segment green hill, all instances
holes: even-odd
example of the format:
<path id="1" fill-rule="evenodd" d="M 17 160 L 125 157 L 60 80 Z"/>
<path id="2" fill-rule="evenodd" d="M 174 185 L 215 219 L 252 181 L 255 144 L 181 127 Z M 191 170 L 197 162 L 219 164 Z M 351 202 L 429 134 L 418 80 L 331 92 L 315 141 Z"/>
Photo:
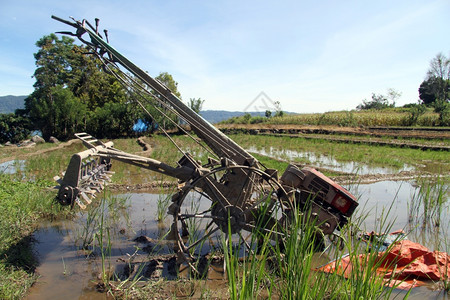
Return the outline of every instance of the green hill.
<path id="1" fill-rule="evenodd" d="M 15 96 L 10 95 L 6 96 L 0 96 L 0 113 L 13 113 L 17 109 L 23 109 L 24 107 L 24 99 L 28 96 Z"/>

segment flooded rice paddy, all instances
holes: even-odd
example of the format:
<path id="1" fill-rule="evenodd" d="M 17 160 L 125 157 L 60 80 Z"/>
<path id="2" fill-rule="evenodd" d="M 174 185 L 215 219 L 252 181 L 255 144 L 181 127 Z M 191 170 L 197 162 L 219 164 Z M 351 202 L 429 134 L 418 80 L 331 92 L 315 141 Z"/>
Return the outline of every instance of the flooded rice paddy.
<path id="1" fill-rule="evenodd" d="M 109 200 L 95 209 L 91 208 L 88 212 L 80 212 L 74 219 L 45 222 L 33 235 L 35 241 L 33 247 L 39 263 L 36 271 L 40 277 L 31 289 L 25 299 L 109 299 L 98 284 L 101 280 L 102 272 L 115 276 L 115 280 L 127 280 L 139 277 L 144 281 L 163 279 L 174 282 L 180 275 L 174 267 L 174 245 L 164 238 L 172 223 L 172 216 L 164 216 L 161 222 L 157 222 L 158 201 L 166 197 L 167 192 L 162 189 L 157 192 L 122 192 L 114 195 L 102 194 Z M 415 181 L 384 181 L 368 184 L 353 184 L 344 186 L 358 197 L 359 205 L 354 217 L 364 219 L 360 226 L 361 231 L 380 231 L 379 224 L 385 215 L 391 225 L 383 228 L 390 231 L 402 229 L 406 232 L 409 239 L 431 249 L 450 252 L 450 230 L 450 213 L 448 182 Z M 297 158 L 306 158 L 314 166 L 347 173 L 368 174 L 396 174 L 402 171 L 414 171 L 418 167 L 406 165 L 401 169 L 373 167 L 361 163 L 349 162 L 340 162 L 326 156 L 272 148 L 261 150 L 250 148 L 249 151 L 272 157 L 291 161 Z M 409 299 L 450 299 L 448 295 L 435 291 L 430 287 L 415 288 L 411 294 Z M 225 275 L 220 267 L 208 272 L 208 288 L 213 290 L 218 286 L 226 290 Z M 11 174 L 25 169 L 26 160 L 13 160 L 0 164 L 0 171 Z M 140 183 L 161 179 L 137 171 L 128 175 Z M 99 237 L 96 229 L 102 225 L 109 237 Z M 103 225 L 98 224 L 100 211 L 104 211 Z M 317 259 L 318 265 L 328 262 L 322 257 Z M 98 195 L 95 201 L 100 202 L 102 195 Z M 440 199 L 440 203 L 435 203 L 432 199 Z"/>
<path id="2" fill-rule="evenodd" d="M 353 174 L 365 175 L 370 174 L 390 174 L 405 171 L 415 171 L 415 166 L 405 165 L 401 168 L 379 167 L 369 166 L 363 163 L 355 162 L 341 162 L 329 156 L 317 154 L 313 152 L 303 151 L 304 152 L 287 149 L 279 149 L 274 147 L 262 148 L 250 147 L 252 148 L 246 149 L 250 152 L 256 153 L 267 156 L 288 161 L 294 161 L 300 159 L 309 161 L 308 165 L 312 165 L 330 170 Z"/>
<path id="3" fill-rule="evenodd" d="M 37 271 L 40 276 L 38 283 L 31 288 L 27 299 L 55 299 L 63 296 L 67 299 L 106 299 L 108 294 L 98 292 L 100 275 L 105 268 L 110 274 L 114 273 L 121 280 L 125 280 L 131 276 L 142 276 L 142 280 L 163 278 L 170 281 L 177 278 L 177 272 L 174 268 L 173 244 L 164 239 L 172 222 L 172 217 L 165 216 L 161 222 L 157 222 L 157 202 L 167 195 L 147 193 L 123 193 L 110 196 L 110 201 L 88 212 L 79 213 L 75 219 L 43 223 L 41 229 L 34 233 L 35 242 L 34 250 L 39 260 Z M 406 231 L 409 239 L 433 249 L 449 251 L 450 245 L 443 245 L 441 241 L 449 241 L 449 213 L 448 190 L 443 190 L 445 201 L 438 212 L 424 216 L 424 208 L 417 201 L 421 186 L 417 182 L 401 181 L 384 181 L 371 184 L 346 186 L 351 192 L 358 196 L 360 205 L 356 214 L 365 216 L 360 229 L 370 231 L 379 229 L 377 224 L 383 214 L 388 214 L 388 219 L 392 221 L 391 231 L 402 229 Z M 410 299 L 448 299 L 448 296 L 425 287 L 415 288 Z M 100 226 L 106 228 L 109 235 L 110 243 L 106 253 L 101 251 L 99 245 L 105 242 L 91 229 Z M 222 283 L 225 278 L 220 269 L 208 273 L 211 282 Z M 103 224 L 92 224 L 95 220 L 101 210 L 105 211 Z M 147 261 L 146 265 L 133 263 Z"/>

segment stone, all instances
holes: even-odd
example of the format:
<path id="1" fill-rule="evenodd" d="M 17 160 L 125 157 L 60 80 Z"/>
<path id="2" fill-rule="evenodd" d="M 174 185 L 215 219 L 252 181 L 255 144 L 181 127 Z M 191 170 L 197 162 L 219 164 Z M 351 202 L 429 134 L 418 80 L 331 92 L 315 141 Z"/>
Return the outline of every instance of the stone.
<path id="1" fill-rule="evenodd" d="M 58 139 L 52 136 L 49 138 L 49 142 L 52 143 L 56 143 L 54 144 L 60 143 Z"/>
<path id="2" fill-rule="evenodd" d="M 41 137 L 37 135 L 34 136 L 30 139 L 37 144 L 45 143 L 45 140 Z"/>

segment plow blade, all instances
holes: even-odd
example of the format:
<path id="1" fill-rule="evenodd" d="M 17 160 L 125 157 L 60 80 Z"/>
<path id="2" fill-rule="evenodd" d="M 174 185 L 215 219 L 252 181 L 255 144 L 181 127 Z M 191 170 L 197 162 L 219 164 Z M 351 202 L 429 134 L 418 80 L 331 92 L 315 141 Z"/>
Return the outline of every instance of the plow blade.
<path id="1" fill-rule="evenodd" d="M 53 178 L 59 183 L 57 199 L 63 205 L 69 205 L 73 206 L 76 203 L 81 209 L 85 209 L 87 205 L 91 204 L 96 194 L 102 191 L 107 183 L 111 181 L 110 177 L 114 172 L 110 171 L 111 165 L 110 158 L 101 155 L 102 151 L 113 146 L 112 142 L 103 143 L 99 142 L 91 143 L 92 136 L 90 141 L 85 135 L 81 136 L 76 135 L 90 149 L 74 154 L 62 179 L 58 177 Z"/>

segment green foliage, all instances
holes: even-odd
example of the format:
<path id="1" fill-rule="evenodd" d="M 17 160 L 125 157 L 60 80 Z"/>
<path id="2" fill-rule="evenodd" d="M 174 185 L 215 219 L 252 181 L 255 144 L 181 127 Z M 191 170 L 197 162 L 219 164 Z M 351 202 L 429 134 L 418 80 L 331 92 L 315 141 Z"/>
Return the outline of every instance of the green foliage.
<path id="1" fill-rule="evenodd" d="M 450 107 L 449 100 L 447 99 L 439 99 L 434 102 L 434 108 L 435 112 L 439 114 L 439 125 L 444 126 L 449 126 L 450 124 Z"/>
<path id="2" fill-rule="evenodd" d="M 179 91 L 178 90 L 178 82 L 175 81 L 172 75 L 167 72 L 162 72 L 157 76 L 154 78 L 163 84 L 173 92 L 177 97 L 181 99 L 181 95 Z"/>
<path id="3" fill-rule="evenodd" d="M 194 98 L 190 98 L 188 105 L 194 112 L 199 113 L 200 113 L 201 110 L 205 100 L 201 100 L 201 98 L 196 99 Z"/>
<path id="4" fill-rule="evenodd" d="M 372 93 L 372 100 L 368 101 L 369 100 L 364 99 L 361 104 L 357 106 L 357 109 L 362 110 L 366 110 L 373 109 L 380 110 L 385 108 L 394 107 L 396 102 L 390 103 L 387 97 L 381 94 L 378 94 Z"/>
<path id="5" fill-rule="evenodd" d="M 444 93 L 446 95 L 448 100 L 448 96 L 450 89 L 450 80 L 445 80 L 441 78 L 432 76 L 424 80 L 421 84 L 419 88 L 419 97 L 425 105 L 432 105 L 436 100 L 444 97 Z"/>
<path id="6" fill-rule="evenodd" d="M 420 116 L 422 116 L 426 111 L 426 106 L 422 104 L 413 104 L 409 105 L 409 110 L 411 115 L 409 119 L 407 121 L 407 125 L 412 126 L 417 124 Z"/>
<path id="7" fill-rule="evenodd" d="M 283 117 L 284 115 L 284 113 L 281 107 L 281 105 L 280 101 L 276 101 L 274 102 L 275 110 L 274 117 Z"/>
<path id="8" fill-rule="evenodd" d="M 251 121 L 250 120 L 252 117 L 250 113 L 245 113 L 242 118 L 243 118 L 243 122 L 247 124 Z"/>
<path id="9" fill-rule="evenodd" d="M 131 91 L 127 91 L 116 79 L 113 75 L 104 71 L 101 61 L 94 56 L 82 54 L 89 50 L 73 44 L 73 39 L 63 36 L 60 40 L 56 35 L 52 34 L 40 39 L 35 45 L 40 48 L 35 55 L 37 67 L 34 76 L 36 80 L 34 92 L 25 101 L 25 117 L 29 118 L 34 128 L 42 132 L 44 139 L 54 136 L 62 140 L 72 137 L 75 132 L 84 131 L 90 132 L 100 138 L 107 137 L 115 138 L 133 135 L 132 127 L 137 120 L 142 119 L 153 131 L 159 124 L 170 130 L 179 121 L 173 112 L 160 104 L 155 97 L 148 96 L 146 109 L 150 112 L 151 116 L 135 108 L 131 100 L 136 98 Z M 177 96 L 181 97 L 177 88 L 178 84 L 168 72 L 162 72 L 155 78 L 166 86 Z M 199 109 L 204 101 L 200 99 L 193 99 Z M 174 122 L 167 122 L 167 115 Z"/>
<path id="10" fill-rule="evenodd" d="M 133 128 L 134 120 L 136 120 L 136 115 L 131 106 L 125 103 L 106 102 L 102 107 L 97 107 L 90 117 L 89 132 L 92 132 L 97 138 L 115 138 L 123 136 L 131 136 L 133 133 Z"/>
<path id="11" fill-rule="evenodd" d="M 430 67 L 427 73 L 427 77 L 421 84 L 419 88 L 419 96 L 423 103 L 429 105 L 431 104 L 439 107 L 437 111 L 438 112 L 443 114 L 440 117 L 441 124 L 445 118 L 445 107 L 449 100 L 450 96 L 450 59 L 441 53 L 438 53 L 430 62 Z"/>
<path id="12" fill-rule="evenodd" d="M 9 114 L 0 114 L 0 143 L 7 143 L 5 142 L 17 143 L 25 139 L 29 136 L 30 132 L 31 125 L 28 119 L 24 117 L 11 113 Z"/>
<path id="13" fill-rule="evenodd" d="M 76 132 L 82 130 L 84 127 L 84 117 L 86 113 L 86 106 L 81 103 L 79 99 L 75 97 L 71 91 L 61 85 L 57 85 L 48 89 L 48 91 L 44 97 L 37 96 L 40 94 L 41 90 L 37 90 L 30 95 L 27 99 L 28 112 L 31 120 L 37 128 L 41 130 L 44 139 L 48 139 L 52 135 L 60 139 L 66 139 L 71 136 Z"/>
<path id="14" fill-rule="evenodd" d="M 25 100 L 25 111 L 33 124 L 35 129 L 41 130 L 44 139 L 48 139 L 52 135 L 60 139 L 66 139 L 83 126 L 86 107 L 74 94 L 70 84 L 75 76 L 74 74 L 79 66 L 76 65 L 77 57 L 83 55 L 74 51 L 73 39 L 64 36 L 60 40 L 56 35 L 52 34 L 40 39 L 35 45 L 40 48 L 34 55 L 37 67 L 34 74 L 36 81 L 34 85 L 35 89 L 33 93 Z"/>
<path id="15" fill-rule="evenodd" d="M 151 119 L 152 128 L 156 128 L 160 126 L 166 129 L 174 129 L 179 122 L 178 117 L 171 109 L 163 105 L 156 100 L 159 96 L 155 94 L 154 97 L 156 99 L 148 99 L 149 106 L 145 106 L 150 113 L 152 120 Z M 181 95 L 178 89 L 178 83 L 174 80 L 172 75 L 166 72 L 162 72 L 154 78 L 171 90 L 171 92 L 175 95 L 181 100 Z"/>
<path id="16" fill-rule="evenodd" d="M 263 123 L 267 120 L 266 117 L 258 116 L 254 116 L 249 119 L 249 123 L 252 124 Z"/>

